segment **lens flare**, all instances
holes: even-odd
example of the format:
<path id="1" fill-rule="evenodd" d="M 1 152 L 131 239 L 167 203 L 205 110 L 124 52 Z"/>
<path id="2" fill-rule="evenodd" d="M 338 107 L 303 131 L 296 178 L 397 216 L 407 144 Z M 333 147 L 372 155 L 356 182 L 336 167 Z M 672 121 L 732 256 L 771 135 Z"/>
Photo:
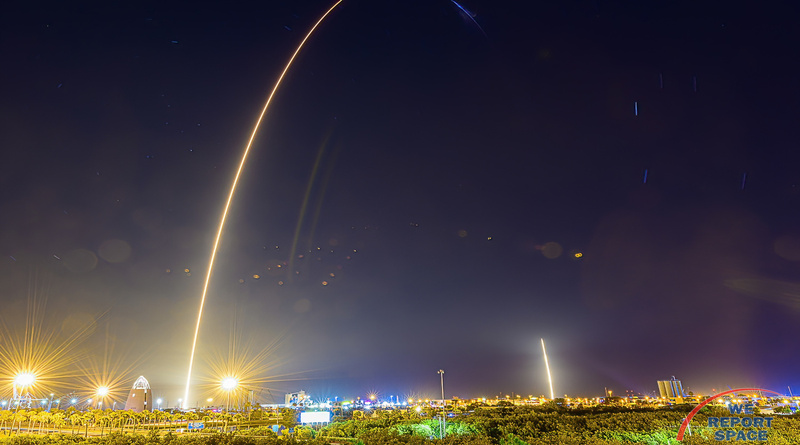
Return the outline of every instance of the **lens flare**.
<path id="1" fill-rule="evenodd" d="M 542 337 L 541 342 L 544 359 L 546 367 L 549 385 L 550 395 L 550 400 L 554 399 L 554 393 L 552 379 L 547 355 L 545 345 L 543 338 Z"/>
<path id="2" fill-rule="evenodd" d="M 324 20 L 343 0 L 339 0 L 328 9 L 310 29 L 287 62 L 271 91 L 257 120 L 244 151 L 233 181 L 222 215 L 211 253 L 209 264 L 203 288 L 197 321 L 191 349 L 187 380 L 183 402 L 183 408 L 188 408 L 188 404 L 194 358 L 198 335 L 206 296 L 215 258 L 229 208 L 232 200 L 242 171 L 246 161 L 254 139 L 259 129 L 261 123 L 277 90 L 296 57 L 316 29 Z"/>
<path id="3" fill-rule="evenodd" d="M 62 320 L 45 319 L 44 313 L 48 286 L 33 281 L 28 295 L 27 310 L 24 316 L 8 320 L 4 317 L 11 315 L 7 310 L 0 317 L 0 381 L 0 385 L 11 387 L 16 398 L 25 395 L 37 397 L 66 388 L 66 380 L 76 377 L 75 364 L 86 357 L 77 351 L 78 346 L 88 338 L 95 328 L 98 317 L 88 316 L 80 324 L 72 325 L 70 319 Z"/>
<path id="4" fill-rule="evenodd" d="M 21 387 L 27 387 L 33 385 L 36 379 L 35 375 L 31 373 L 21 373 L 16 376 L 14 380 L 14 385 Z"/>
<path id="5" fill-rule="evenodd" d="M 106 406 L 114 406 L 114 402 L 120 402 L 124 404 L 127 392 L 130 388 L 135 375 L 133 372 L 141 363 L 143 356 L 132 358 L 128 348 L 119 349 L 117 345 L 117 337 L 112 333 L 110 323 L 106 325 L 105 342 L 101 355 L 98 347 L 93 348 L 98 352 L 82 360 L 78 365 L 82 373 L 78 380 L 83 388 L 95 388 L 94 399 Z"/>
<path id="6" fill-rule="evenodd" d="M 281 350 L 285 340 L 285 333 L 272 339 L 263 349 L 259 350 L 253 348 L 252 341 L 241 343 L 241 335 L 232 330 L 227 347 L 223 349 L 211 349 L 210 356 L 205 359 L 208 369 L 207 374 L 200 376 L 201 383 L 202 398 L 210 397 L 215 400 L 225 400 L 228 407 L 241 407 L 248 399 L 256 397 L 263 389 L 270 393 L 278 388 L 270 388 L 271 383 L 305 380 L 303 372 L 285 373 L 280 373 L 279 369 L 283 368 L 287 362 Z"/>

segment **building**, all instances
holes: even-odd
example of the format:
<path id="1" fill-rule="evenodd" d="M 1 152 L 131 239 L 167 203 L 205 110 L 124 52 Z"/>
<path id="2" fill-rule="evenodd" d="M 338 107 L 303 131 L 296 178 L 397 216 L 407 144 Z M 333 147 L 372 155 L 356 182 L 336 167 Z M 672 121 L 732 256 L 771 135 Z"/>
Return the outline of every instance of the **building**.
<path id="1" fill-rule="evenodd" d="M 682 387 L 681 381 L 677 379 L 673 376 L 670 380 L 657 381 L 660 395 L 661 398 L 673 399 L 686 397 Z"/>
<path id="2" fill-rule="evenodd" d="M 151 388 L 148 381 L 141 375 L 134 383 L 125 404 L 125 410 L 131 410 L 135 412 L 152 411 L 154 410 L 154 405 Z"/>
<path id="3" fill-rule="evenodd" d="M 310 398 L 302 389 L 301 391 L 294 393 L 285 394 L 285 406 L 289 407 L 296 406 L 302 406 L 310 402 Z"/>

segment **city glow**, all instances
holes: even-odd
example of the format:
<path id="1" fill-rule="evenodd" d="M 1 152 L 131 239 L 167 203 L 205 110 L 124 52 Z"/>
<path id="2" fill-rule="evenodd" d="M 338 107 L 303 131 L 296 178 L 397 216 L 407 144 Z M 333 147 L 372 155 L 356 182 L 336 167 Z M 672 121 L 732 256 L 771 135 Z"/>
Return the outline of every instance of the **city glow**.
<path id="1" fill-rule="evenodd" d="M 312 27 L 300 43 L 288 61 L 270 93 L 257 120 L 243 154 L 236 173 L 221 217 L 220 222 L 213 246 L 204 283 L 198 315 L 191 350 L 187 380 L 184 397 L 184 408 L 187 408 L 192 377 L 192 370 L 198 335 L 210 278 L 213 270 L 214 262 L 226 219 L 238 182 L 254 140 L 263 119 L 275 94 L 296 57 L 315 30 L 324 20 L 343 0 L 338 0 L 333 6 L 328 9 Z"/>

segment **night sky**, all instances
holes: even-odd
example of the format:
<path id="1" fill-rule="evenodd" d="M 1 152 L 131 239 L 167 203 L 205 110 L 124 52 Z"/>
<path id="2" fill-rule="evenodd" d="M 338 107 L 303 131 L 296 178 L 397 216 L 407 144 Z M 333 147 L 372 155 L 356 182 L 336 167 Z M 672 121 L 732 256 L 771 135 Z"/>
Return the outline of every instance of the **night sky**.
<path id="1" fill-rule="evenodd" d="M 204 311 L 195 374 L 200 382 L 214 353 L 226 355 L 232 338 L 256 352 L 281 337 L 271 372 L 305 380 L 269 383 L 273 395 L 304 388 L 316 398 L 437 394 L 442 368 L 448 397 L 548 394 L 539 338 L 546 339 L 557 394 L 601 396 L 605 387 L 653 394 L 657 380 L 677 376 L 688 390 L 703 392 L 754 385 L 779 391 L 797 385 L 797 323 L 800 316 L 800 94 L 797 10 L 791 2 L 589 1 L 462 1 L 472 18 L 451 1 L 344 1 L 310 39 L 276 96 L 253 147 L 229 215 Z M 21 325 L 29 299 L 47 297 L 45 324 L 57 334 L 100 314 L 96 330 L 77 350 L 100 355 L 109 337 L 116 342 L 110 353 L 125 362 L 130 381 L 141 373 L 171 405 L 183 392 L 194 325 L 213 238 L 235 169 L 265 98 L 302 36 L 332 3 L 313 1 L 249 2 L 19 3 L 0 14 L 0 300 L 6 324 Z"/>

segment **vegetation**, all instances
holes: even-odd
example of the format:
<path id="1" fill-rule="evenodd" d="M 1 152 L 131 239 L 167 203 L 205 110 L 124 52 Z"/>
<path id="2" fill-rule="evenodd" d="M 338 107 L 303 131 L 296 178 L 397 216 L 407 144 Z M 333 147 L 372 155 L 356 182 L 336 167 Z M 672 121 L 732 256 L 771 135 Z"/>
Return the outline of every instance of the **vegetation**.
<path id="1" fill-rule="evenodd" d="M 441 426 L 434 411 L 418 413 L 412 410 L 392 410 L 369 412 L 339 412 L 335 422 L 323 427 L 296 426 L 296 411 L 272 412 L 257 410 L 248 413 L 172 412 L 135 413 L 127 411 L 34 410 L 0 411 L 0 445 L 290 445 L 294 444 L 317 445 L 329 444 L 356 445 L 572 445 L 677 444 L 676 435 L 679 426 L 692 407 L 688 406 L 665 408 L 628 408 L 613 406 L 568 409 L 554 404 L 534 407 L 499 406 L 495 407 L 476 407 L 472 412 L 462 412 L 446 421 L 446 437 L 440 440 Z M 767 443 L 780 445 L 800 443 L 800 415 L 774 415 Z M 727 410 L 711 407 L 701 411 L 692 421 L 692 434 L 683 440 L 686 445 L 720 444 L 714 437 L 714 431 L 706 427 L 708 416 L 729 416 Z M 203 432 L 188 429 L 188 422 L 203 422 Z M 280 435 L 274 432 L 273 425 L 283 429 Z"/>

